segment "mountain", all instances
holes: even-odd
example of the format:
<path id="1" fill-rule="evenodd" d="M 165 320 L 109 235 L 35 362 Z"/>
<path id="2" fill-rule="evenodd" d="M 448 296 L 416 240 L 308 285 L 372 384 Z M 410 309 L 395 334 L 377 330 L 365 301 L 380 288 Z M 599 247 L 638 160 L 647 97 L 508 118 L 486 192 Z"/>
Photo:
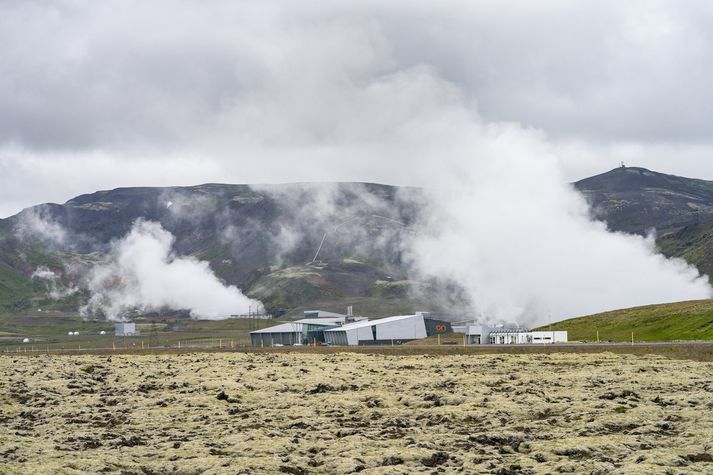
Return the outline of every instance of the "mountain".
<path id="1" fill-rule="evenodd" d="M 671 233 L 688 226 L 713 220 L 713 182 L 658 173 L 643 168 L 629 167 L 620 167 L 606 173 L 581 180 L 574 184 L 575 188 L 583 194 L 591 206 L 594 216 L 605 221 L 611 230 L 645 235 L 654 228 L 660 236 Z"/>
<path id="2" fill-rule="evenodd" d="M 428 205 L 422 190 L 367 183 L 324 183 L 318 184 L 260 185 L 209 184 L 186 187 L 150 188 L 121 188 L 78 196 L 63 204 L 46 204 L 32 207 L 0 222 L 0 312 L 16 313 L 35 308 L 75 312 L 89 296 L 82 284 L 88 270 L 111 254 L 114 244 L 128 234 L 137 219 L 157 222 L 174 237 L 172 252 L 207 262 L 214 273 L 226 284 L 235 285 L 251 297 L 264 301 L 268 310 L 277 314 L 315 307 L 341 312 L 350 304 L 365 316 L 421 310 L 444 311 L 465 302 L 454 283 L 414 281 L 403 252 L 405 240 L 414 233 L 420 212 Z M 667 175 L 640 168 L 623 167 L 573 183 L 591 205 L 593 216 L 606 222 L 610 230 L 644 235 L 656 229 L 658 246 L 665 255 L 681 257 L 713 277 L 713 182 Z M 454 296 L 450 302 L 442 302 L 442 295 Z"/>
<path id="3" fill-rule="evenodd" d="M 621 167 L 608 172 L 576 182 L 573 186 L 584 195 L 592 208 L 593 216 L 605 221 L 611 230 L 645 235 L 652 231 L 656 232 L 658 249 L 666 256 L 682 258 L 695 266 L 703 273 L 713 278 L 713 182 L 658 173 L 643 168 Z"/>
<path id="4" fill-rule="evenodd" d="M 26 209 L 17 215 L 0 221 L 0 306 L 9 312 L 39 306 L 75 311 L 78 302 L 87 297 L 80 292 L 58 300 L 47 299 L 48 290 L 62 291 L 77 285 L 93 263 L 101 261 L 112 249 L 112 244 L 126 235 L 138 219 L 157 222 L 174 236 L 173 250 L 177 255 L 190 256 L 209 263 L 212 270 L 224 283 L 237 286 L 250 296 L 262 300 L 271 312 L 280 313 L 310 306 L 343 311 L 348 303 L 365 313 L 412 311 L 414 306 L 434 307 L 427 297 L 429 284 L 408 281 L 401 253 L 402 241 L 418 214 L 420 190 L 365 183 L 259 185 L 258 186 L 214 184 L 186 187 L 158 188 L 124 188 L 79 196 L 63 204 L 46 204 Z M 50 281 L 34 278 L 40 271 L 51 277 Z"/>

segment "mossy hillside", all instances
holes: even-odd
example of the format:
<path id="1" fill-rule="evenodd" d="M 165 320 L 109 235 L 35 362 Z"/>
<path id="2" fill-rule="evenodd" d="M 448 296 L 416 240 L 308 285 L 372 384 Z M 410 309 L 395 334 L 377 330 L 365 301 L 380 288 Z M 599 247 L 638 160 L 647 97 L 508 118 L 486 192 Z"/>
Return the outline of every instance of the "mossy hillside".
<path id="1" fill-rule="evenodd" d="M 713 340 L 713 300 L 700 300 L 658 305 L 653 305 L 606 312 L 594 315 L 569 319 L 553 324 L 553 329 L 569 331 L 569 341 L 596 341 L 598 330 L 600 341 L 630 342 L 633 331 L 635 341 L 709 340 Z M 539 330 L 547 330 L 550 326 L 543 326 Z"/>
<path id="2" fill-rule="evenodd" d="M 31 279 L 5 262 L 0 260 L 0 312 L 5 311 L 9 311 L 26 304 L 29 299 L 34 295 L 35 289 L 35 285 Z"/>
<path id="3" fill-rule="evenodd" d="M 657 240 L 657 245 L 660 251 L 666 256 L 682 258 L 687 262 L 696 266 L 700 272 L 707 275 L 713 283 L 713 222 L 704 222 L 688 226 L 677 232 L 663 236 Z"/>

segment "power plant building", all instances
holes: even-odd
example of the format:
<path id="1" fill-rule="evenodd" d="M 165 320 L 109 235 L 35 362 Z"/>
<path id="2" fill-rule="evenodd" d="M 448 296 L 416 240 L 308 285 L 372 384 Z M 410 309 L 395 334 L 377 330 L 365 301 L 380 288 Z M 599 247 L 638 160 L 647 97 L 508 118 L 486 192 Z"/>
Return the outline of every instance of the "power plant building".
<path id="1" fill-rule="evenodd" d="M 428 336 L 423 314 L 419 313 L 414 315 L 395 316 L 368 321 L 363 321 L 347 324 L 337 328 L 329 329 L 324 331 L 326 344 L 334 345 L 346 345 L 387 344 L 393 342 L 401 342 L 424 338 Z"/>
<path id="2" fill-rule="evenodd" d="M 127 322 L 123 323 L 115 323 L 115 336 L 138 336 L 139 334 L 136 329 L 135 323 L 130 323 Z"/>
<path id="3" fill-rule="evenodd" d="M 251 332 L 251 342 L 253 346 L 274 346 L 303 345 L 321 343 L 340 346 L 357 345 L 400 344 L 404 342 L 425 338 L 432 335 L 453 332 L 449 322 L 428 318 L 428 313 L 421 312 L 411 315 L 393 316 L 374 320 L 346 315 L 331 317 L 306 318 Z M 317 311 L 304 313 L 314 315 Z"/>
<path id="4" fill-rule="evenodd" d="M 465 344 L 474 345 L 488 344 L 499 345 L 536 344 L 563 343 L 568 342 L 568 331 L 531 331 L 518 328 L 490 327 L 483 325 L 463 325 L 453 327 L 455 332 L 465 334 Z"/>
<path id="5" fill-rule="evenodd" d="M 251 332 L 251 342 L 253 346 L 296 345 L 311 344 L 325 341 L 324 331 L 333 328 L 337 328 L 345 322 L 348 317 L 344 316 L 330 317 L 307 318 L 285 323 Z"/>

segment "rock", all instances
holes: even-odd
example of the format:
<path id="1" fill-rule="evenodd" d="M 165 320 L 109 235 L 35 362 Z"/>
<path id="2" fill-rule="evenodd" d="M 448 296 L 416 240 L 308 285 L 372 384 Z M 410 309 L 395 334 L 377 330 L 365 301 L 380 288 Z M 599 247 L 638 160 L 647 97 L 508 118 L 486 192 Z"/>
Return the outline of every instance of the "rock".
<path id="1" fill-rule="evenodd" d="M 432 453 L 431 457 L 422 459 L 421 462 L 424 466 L 429 467 L 436 467 L 445 464 L 449 459 L 449 455 L 444 452 L 437 452 L 433 454 Z"/>

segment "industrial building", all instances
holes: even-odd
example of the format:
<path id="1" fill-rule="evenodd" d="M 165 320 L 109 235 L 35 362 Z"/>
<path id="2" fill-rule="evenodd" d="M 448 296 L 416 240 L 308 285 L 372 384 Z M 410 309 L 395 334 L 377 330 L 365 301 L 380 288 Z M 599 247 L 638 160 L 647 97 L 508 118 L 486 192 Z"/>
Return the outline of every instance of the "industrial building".
<path id="1" fill-rule="evenodd" d="M 334 345 L 398 344 L 440 333 L 449 333 L 453 330 L 448 322 L 428 318 L 429 314 L 421 312 L 411 315 L 395 316 L 373 320 L 351 316 L 352 312 L 350 308 L 347 315 L 343 315 L 320 311 L 308 311 L 304 313 L 315 318 L 306 318 L 251 332 L 251 341 L 253 346 L 295 345 L 323 343 Z"/>
<path id="2" fill-rule="evenodd" d="M 371 321 L 364 321 L 347 324 L 337 328 L 325 330 L 325 341 L 332 345 L 353 345 L 387 343 L 393 340 L 402 341 L 408 341 L 416 339 L 426 338 L 427 334 L 424 319 L 422 314 L 389 317 Z"/>
<path id="3" fill-rule="evenodd" d="M 448 333 L 452 331 L 449 323 L 426 318 L 427 314 L 420 312 L 413 315 L 396 316 L 367 321 L 351 323 L 324 331 L 325 341 L 332 345 L 360 345 L 400 343 L 423 338 L 438 333 Z"/>
<path id="4" fill-rule="evenodd" d="M 320 317 L 314 318 L 306 318 L 285 323 L 259 330 L 251 332 L 251 342 L 253 346 L 293 345 L 312 344 L 317 342 L 324 343 L 325 341 L 324 331 L 332 328 L 336 328 L 348 322 L 354 322 L 364 319 L 361 317 L 349 317 L 345 315 L 331 314 L 337 316 L 324 316 L 329 312 L 319 312 Z M 315 311 L 310 314 L 317 314 L 319 311 Z"/>
<path id="5" fill-rule="evenodd" d="M 519 328 L 491 327 L 475 324 L 473 325 L 462 325 L 453 327 L 454 332 L 465 334 L 465 343 L 471 345 L 488 344 L 501 345 L 534 344 L 565 343 L 568 341 L 568 331 L 531 331 Z"/>
<path id="6" fill-rule="evenodd" d="M 115 323 L 115 336 L 122 336 L 120 337 L 129 336 L 139 336 L 139 332 L 136 329 L 135 323 L 130 323 L 125 322 L 121 323 Z"/>

